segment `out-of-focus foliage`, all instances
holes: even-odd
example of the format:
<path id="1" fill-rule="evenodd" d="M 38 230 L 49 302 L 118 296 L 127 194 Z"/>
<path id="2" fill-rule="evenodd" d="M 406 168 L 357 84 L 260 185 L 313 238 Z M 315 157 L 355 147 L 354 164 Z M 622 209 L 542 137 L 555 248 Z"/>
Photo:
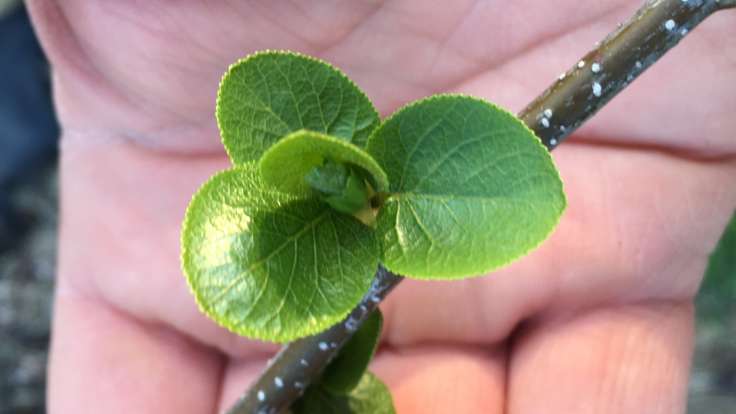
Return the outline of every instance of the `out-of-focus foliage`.
<path id="1" fill-rule="evenodd" d="M 709 323 L 717 323 L 726 319 L 734 319 L 730 315 L 736 314 L 736 212 L 735 212 L 717 247 L 711 255 L 703 284 L 697 300 L 697 307 L 700 320 Z"/>

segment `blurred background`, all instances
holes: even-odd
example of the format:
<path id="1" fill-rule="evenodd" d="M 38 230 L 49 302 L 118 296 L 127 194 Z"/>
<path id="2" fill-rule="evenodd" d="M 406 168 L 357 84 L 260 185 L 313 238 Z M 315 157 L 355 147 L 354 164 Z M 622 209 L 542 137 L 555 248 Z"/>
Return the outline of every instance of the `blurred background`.
<path id="1" fill-rule="evenodd" d="M 55 261 L 57 214 L 57 200 L 56 169 L 58 128 L 51 103 L 49 69 L 35 38 L 27 14 L 19 0 L 0 0 L 0 413 L 45 413 L 45 376 Z M 736 413 L 736 218 L 735 214 L 710 262 L 703 286 L 697 300 L 697 344 L 691 381 L 688 413 Z"/>

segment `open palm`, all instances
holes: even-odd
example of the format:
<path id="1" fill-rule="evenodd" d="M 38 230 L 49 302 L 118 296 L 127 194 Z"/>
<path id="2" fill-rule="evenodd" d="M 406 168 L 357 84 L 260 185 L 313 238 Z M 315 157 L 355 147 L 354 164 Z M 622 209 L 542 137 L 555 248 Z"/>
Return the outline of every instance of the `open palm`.
<path id="1" fill-rule="evenodd" d="M 591 46 L 635 10 L 639 1 L 461 1 L 445 2 L 395 1 L 129 2 L 29 0 L 38 33 L 54 66 L 56 102 L 64 132 L 61 157 L 62 221 L 50 384 L 50 412 L 208 413 L 228 407 L 260 371 L 276 347 L 233 336 L 199 313 L 179 268 L 179 228 L 186 204 L 198 186 L 212 173 L 228 166 L 214 122 L 214 99 L 219 78 L 230 62 L 259 49 L 289 49 L 324 58 L 342 69 L 364 89 L 384 116 L 411 100 L 444 91 L 466 92 L 518 111 Z M 386 324 L 381 349 L 371 368 L 391 386 L 398 413 L 683 412 L 692 340 L 692 304 L 708 255 L 736 202 L 736 41 L 735 12 L 714 16 L 555 153 L 570 203 L 558 230 L 540 249 L 517 263 L 487 277 L 458 282 L 404 282 L 385 303 Z"/>

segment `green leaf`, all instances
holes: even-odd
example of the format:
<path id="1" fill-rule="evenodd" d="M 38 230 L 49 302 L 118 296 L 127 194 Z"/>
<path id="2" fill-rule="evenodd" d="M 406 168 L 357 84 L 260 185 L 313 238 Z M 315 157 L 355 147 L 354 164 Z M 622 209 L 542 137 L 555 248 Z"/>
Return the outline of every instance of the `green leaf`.
<path id="1" fill-rule="evenodd" d="M 339 211 L 352 215 L 369 208 L 372 212 L 372 207 L 369 202 L 371 195 L 364 178 L 364 174 L 358 173 L 355 169 L 344 164 L 334 162 L 329 160 L 325 160 L 324 164 L 313 168 L 305 177 L 306 182 L 321 195 L 324 200 L 334 208 Z"/>
<path id="2" fill-rule="evenodd" d="M 352 217 L 338 213 L 319 200 L 301 199 L 264 187 L 253 162 L 217 174 L 201 187 L 188 207 L 182 233 L 183 269 L 201 309 L 218 323 L 239 334 L 263 340 L 283 342 L 318 333 L 343 319 L 368 290 L 377 265 L 378 249 L 373 231 Z"/>
<path id="3" fill-rule="evenodd" d="M 326 368 L 322 376 L 321 383 L 327 389 L 336 394 L 347 394 L 357 386 L 366 371 L 377 347 L 381 331 L 383 320 L 380 310 L 376 309 L 364 322 L 349 341 L 340 351 L 338 355 Z"/>
<path id="4" fill-rule="evenodd" d="M 267 51 L 251 55 L 231 65 L 221 81 L 217 99 L 216 115 L 225 148 L 234 164 L 257 160 L 265 150 L 282 137 L 297 130 L 304 129 L 325 133 L 363 147 L 370 133 L 379 124 L 379 117 L 371 102 L 361 90 L 341 72 L 327 63 L 313 58 L 290 52 L 280 51 Z"/>
<path id="5" fill-rule="evenodd" d="M 736 315 L 736 265 L 736 211 L 734 211 L 730 222 L 724 231 L 717 246 L 710 256 L 703 282 L 697 297 L 696 304 L 699 320 L 716 326 L 723 325 L 725 330 L 731 319 L 722 317 L 726 315 Z"/>
<path id="6" fill-rule="evenodd" d="M 291 414 L 395 414 L 392 397 L 388 388 L 373 374 L 366 372 L 362 377 L 358 385 L 347 395 L 337 395 L 318 385 L 310 386 L 304 394 L 291 408 Z"/>
<path id="7" fill-rule="evenodd" d="M 311 187 L 304 177 L 316 167 L 322 166 L 327 160 L 337 163 L 348 164 L 357 167 L 366 174 L 371 184 L 376 191 L 385 191 L 389 188 L 386 174 L 375 160 L 367 152 L 356 146 L 337 138 L 315 132 L 300 130 L 289 135 L 275 144 L 266 151 L 259 162 L 259 168 L 265 183 L 283 192 L 300 195 L 309 193 Z"/>
<path id="8" fill-rule="evenodd" d="M 382 261 L 390 271 L 417 278 L 454 279 L 484 273 L 509 263 L 527 253 L 541 243 L 553 230 L 566 206 L 561 180 L 548 152 L 531 130 L 511 114 L 482 100 L 460 95 L 441 95 L 414 103 L 400 110 L 381 125 L 369 139 L 368 150 L 388 174 L 391 195 L 377 217 L 377 229 L 382 247 Z"/>

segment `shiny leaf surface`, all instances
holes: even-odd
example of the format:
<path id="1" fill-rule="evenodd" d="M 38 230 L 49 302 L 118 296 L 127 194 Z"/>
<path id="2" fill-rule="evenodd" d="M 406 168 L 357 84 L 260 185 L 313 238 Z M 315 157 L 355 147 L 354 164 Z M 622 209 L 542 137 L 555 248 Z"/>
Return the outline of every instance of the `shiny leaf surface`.
<path id="1" fill-rule="evenodd" d="M 368 289 L 377 266 L 378 250 L 373 231 L 352 217 L 338 213 L 325 204 L 315 199 L 304 199 L 278 192 L 264 186 L 253 163 L 249 163 L 214 175 L 195 195 L 187 211 L 182 234 L 183 264 L 184 272 L 202 310 L 220 324 L 241 335 L 268 341 L 285 342 L 322 331 L 345 317 Z"/>

